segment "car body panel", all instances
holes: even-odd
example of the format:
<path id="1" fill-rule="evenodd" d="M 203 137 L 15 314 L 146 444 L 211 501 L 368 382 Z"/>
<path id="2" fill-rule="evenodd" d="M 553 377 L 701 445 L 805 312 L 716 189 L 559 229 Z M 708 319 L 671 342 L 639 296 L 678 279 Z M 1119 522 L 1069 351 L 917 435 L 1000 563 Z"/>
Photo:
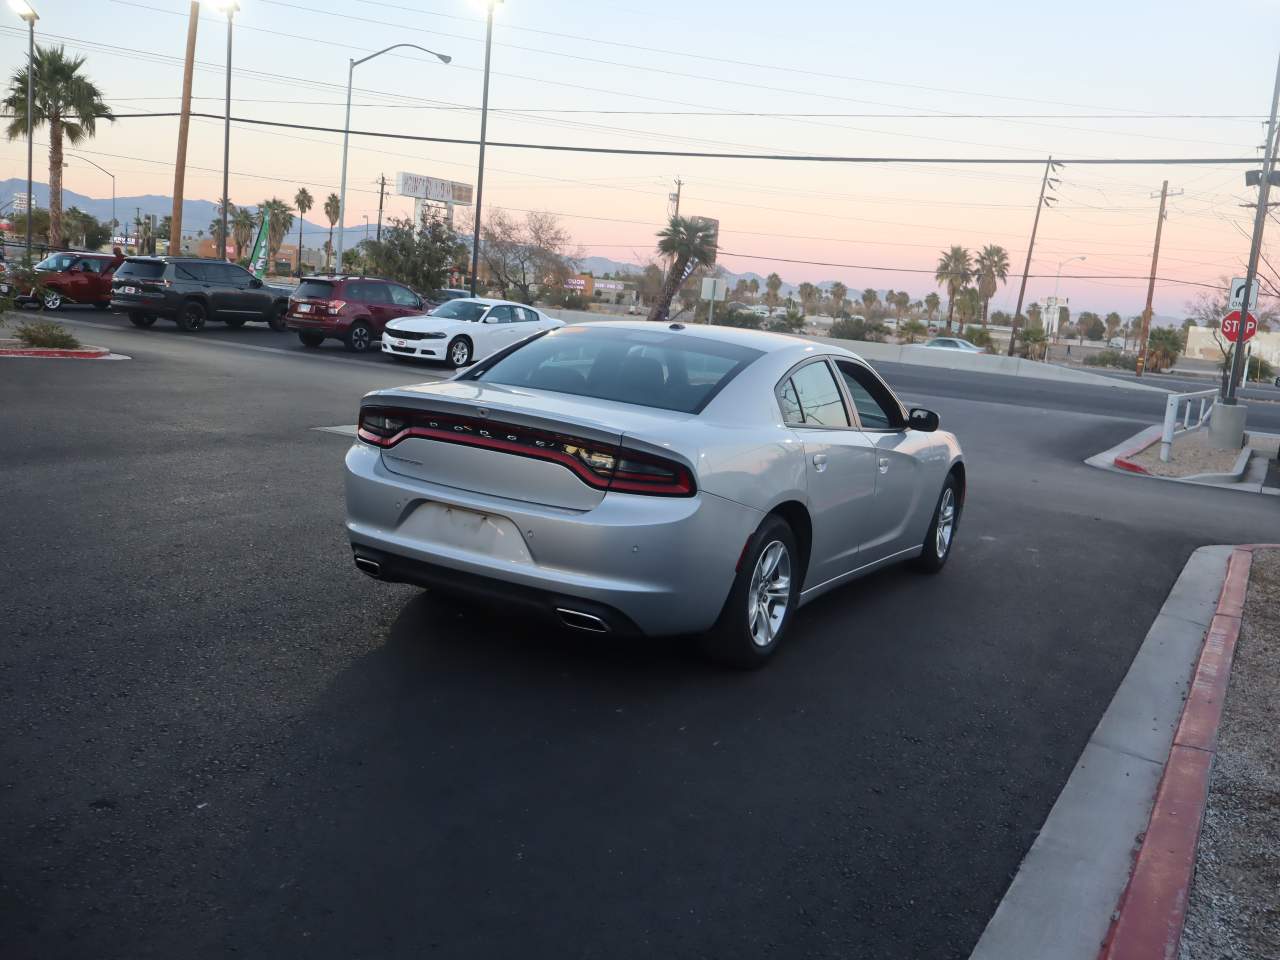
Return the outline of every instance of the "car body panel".
<path id="1" fill-rule="evenodd" d="M 963 457 L 955 437 L 944 431 L 863 429 L 847 393 L 842 390 L 851 425 L 844 428 L 799 428 L 785 422 L 774 388 L 796 368 L 820 357 L 864 362 L 850 351 L 789 336 L 726 328 L 695 328 L 686 335 L 727 340 L 764 350 L 695 414 L 484 381 L 484 365 L 452 381 L 412 385 L 368 394 L 363 405 L 457 411 L 602 442 L 620 438 L 622 445 L 688 465 L 696 479 L 696 493 L 686 497 L 645 496 L 592 489 L 564 467 L 489 450 L 445 451 L 451 444 L 410 438 L 384 451 L 358 440 L 347 456 L 348 530 L 354 550 L 371 549 L 539 591 L 577 596 L 619 611 L 646 633 L 681 633 L 709 629 L 723 608 L 743 549 L 766 513 L 779 509 L 806 511 L 812 528 L 812 545 L 800 595 L 801 604 L 878 566 L 920 553 L 943 483 Z M 476 544 L 493 542 L 505 525 L 484 520 L 490 516 L 511 521 L 529 552 L 530 562 L 484 556 L 483 549 L 415 539 L 406 518 L 427 500 L 478 514 L 458 522 L 475 529 Z M 613 321 L 609 331 L 655 330 L 645 322 Z M 827 455 L 822 471 L 813 461 L 816 454 Z"/>
<path id="2" fill-rule="evenodd" d="M 294 332 L 318 334 L 328 338 L 345 338 L 352 325 L 358 321 L 367 322 L 375 340 L 381 337 L 387 323 L 396 318 L 420 314 L 428 302 L 403 284 L 377 277 L 316 275 L 304 277 L 291 295 L 285 319 L 286 327 Z M 335 303 L 344 304 L 339 309 Z"/>
<path id="3" fill-rule="evenodd" d="M 50 255 L 36 265 L 35 269 L 44 287 L 57 293 L 67 303 L 96 305 L 109 303 L 111 294 L 111 281 L 116 269 L 124 260 L 123 255 L 103 254 L 69 251 Z M 20 302 L 33 302 L 34 298 L 29 293 L 15 298 Z"/>
<path id="4" fill-rule="evenodd" d="M 211 320 L 269 321 L 276 310 L 287 302 L 289 291 L 284 288 L 263 283 L 242 267 L 215 258 L 167 257 L 127 257 L 112 277 L 111 308 L 117 312 L 142 314 L 173 319 L 186 301 L 196 301 L 205 307 Z"/>

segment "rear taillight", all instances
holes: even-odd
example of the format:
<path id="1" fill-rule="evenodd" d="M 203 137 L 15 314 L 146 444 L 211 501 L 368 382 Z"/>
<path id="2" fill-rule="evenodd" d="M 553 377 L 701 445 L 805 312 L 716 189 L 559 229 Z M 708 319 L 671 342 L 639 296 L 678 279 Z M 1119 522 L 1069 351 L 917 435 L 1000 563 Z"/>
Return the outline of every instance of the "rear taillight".
<path id="1" fill-rule="evenodd" d="M 363 441 L 385 449 L 412 437 L 483 448 L 560 464 L 594 488 L 619 492 L 661 496 L 690 497 L 697 491 L 692 472 L 678 461 L 627 448 L 564 434 L 483 419 L 387 407 L 366 407 L 361 409 L 357 435 Z"/>
<path id="2" fill-rule="evenodd" d="M 329 300 L 327 306 L 327 312 L 331 315 L 338 315 L 345 307 L 347 302 L 339 300 Z"/>

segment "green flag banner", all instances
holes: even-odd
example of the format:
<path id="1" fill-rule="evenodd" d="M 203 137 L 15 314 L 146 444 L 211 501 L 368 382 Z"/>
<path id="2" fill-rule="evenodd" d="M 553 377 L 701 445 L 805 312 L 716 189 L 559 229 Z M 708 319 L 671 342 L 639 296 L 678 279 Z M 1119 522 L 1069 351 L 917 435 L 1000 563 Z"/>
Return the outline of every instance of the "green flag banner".
<path id="1" fill-rule="evenodd" d="M 260 280 L 264 278 L 267 270 L 268 246 L 271 218 L 271 213 L 270 209 L 263 209 L 263 216 L 256 235 L 248 263 L 249 271 Z"/>

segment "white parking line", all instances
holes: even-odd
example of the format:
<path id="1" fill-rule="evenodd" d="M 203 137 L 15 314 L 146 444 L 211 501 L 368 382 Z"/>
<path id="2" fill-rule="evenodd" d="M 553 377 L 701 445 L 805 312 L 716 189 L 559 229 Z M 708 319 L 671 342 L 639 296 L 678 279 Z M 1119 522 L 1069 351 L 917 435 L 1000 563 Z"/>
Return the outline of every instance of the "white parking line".
<path id="1" fill-rule="evenodd" d="M 355 437 L 357 434 L 357 424 L 350 424 L 348 425 L 322 426 L 311 428 L 312 430 L 346 436 Z"/>

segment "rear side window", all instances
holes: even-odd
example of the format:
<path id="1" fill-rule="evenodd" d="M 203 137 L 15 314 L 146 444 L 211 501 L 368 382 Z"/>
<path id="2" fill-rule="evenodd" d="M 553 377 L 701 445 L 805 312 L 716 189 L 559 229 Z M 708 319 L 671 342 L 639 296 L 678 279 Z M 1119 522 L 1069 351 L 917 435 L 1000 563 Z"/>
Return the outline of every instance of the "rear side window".
<path id="1" fill-rule="evenodd" d="M 115 276 L 119 279 L 129 278 L 144 279 L 160 279 L 164 275 L 166 264 L 161 261 L 137 260 L 127 259 L 117 270 Z"/>
<path id="2" fill-rule="evenodd" d="M 789 402 L 799 405 L 805 426 L 822 427 L 849 427 L 850 423 L 841 393 L 828 364 L 824 361 L 810 362 L 794 373 L 789 379 L 790 396 L 784 386 L 781 399 L 785 416 Z M 792 424 L 796 421 L 788 419 Z"/>
<path id="3" fill-rule="evenodd" d="M 326 300 L 331 299 L 334 285 L 331 281 L 307 279 L 302 281 L 295 290 L 294 295 L 295 299 L 317 299 Z"/>
<path id="4" fill-rule="evenodd" d="M 206 282 L 208 278 L 203 264 L 178 262 L 174 264 L 174 279 L 196 282 Z"/>
<path id="5" fill-rule="evenodd" d="M 594 329 L 590 327 L 567 327 L 526 342 L 514 351 L 473 373 L 469 378 L 688 413 L 699 413 L 723 387 L 762 353 L 755 349 L 720 341 L 658 331 Z"/>

